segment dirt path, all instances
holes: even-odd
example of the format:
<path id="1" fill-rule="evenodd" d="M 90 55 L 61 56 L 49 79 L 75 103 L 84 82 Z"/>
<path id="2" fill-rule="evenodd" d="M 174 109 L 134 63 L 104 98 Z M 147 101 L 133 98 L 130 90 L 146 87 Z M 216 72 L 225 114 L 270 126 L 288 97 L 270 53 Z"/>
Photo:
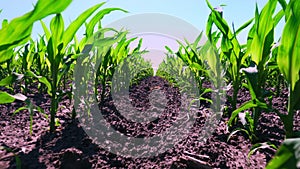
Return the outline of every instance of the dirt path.
<path id="1" fill-rule="evenodd" d="M 60 103 L 60 109 L 57 116 L 61 124 L 55 133 L 48 133 L 48 120 L 39 113 L 35 113 L 33 117 L 33 134 L 29 135 L 29 116 L 28 112 L 21 112 L 12 117 L 12 112 L 24 104 L 17 102 L 10 105 L 0 105 L 0 146 L 5 146 L 10 148 L 14 152 L 18 154 L 22 164 L 22 168 L 34 169 L 53 168 L 74 168 L 72 169 L 94 168 L 185 168 L 264 168 L 268 160 L 274 155 L 275 151 L 270 149 L 265 149 L 255 152 L 248 160 L 247 156 L 252 145 L 246 135 L 242 133 L 238 133 L 227 142 L 227 139 L 230 133 L 227 128 L 226 122 L 229 117 L 223 116 L 213 133 L 205 142 L 199 141 L 198 137 L 202 130 L 206 119 L 206 115 L 210 113 L 207 105 L 203 104 L 197 112 L 197 119 L 188 133 L 186 138 L 175 144 L 172 148 L 157 156 L 146 158 L 133 158 L 118 156 L 109 152 L 93 142 L 86 134 L 78 120 L 71 120 L 71 115 L 72 107 L 67 99 Z M 155 121 L 140 123 L 128 120 L 116 110 L 111 99 L 108 99 L 102 108 L 102 112 L 107 122 L 117 130 L 125 135 L 132 137 L 152 137 L 159 133 L 163 132 L 169 128 L 178 116 L 178 108 L 181 102 L 177 89 L 171 87 L 164 81 L 157 77 L 153 77 L 143 81 L 140 85 L 135 87 L 130 90 L 131 103 L 138 109 L 143 110 L 150 109 L 149 95 L 153 89 L 158 89 L 164 92 L 168 101 L 165 111 Z M 278 146 L 283 141 L 284 135 L 283 126 L 278 116 L 272 113 L 262 115 L 259 130 L 261 140 L 273 143 Z M 16 163 L 13 154 L 5 150 L 0 150 L 0 168 L 16 168 Z M 46 95 L 31 95 L 34 102 L 49 113 L 48 109 L 50 104 L 49 99 Z M 272 99 L 274 107 L 284 112 L 287 99 L 287 95 L 285 91 L 280 97 Z M 242 91 L 239 96 L 241 103 L 251 98 L 247 92 Z M 300 116 L 296 116 L 295 125 L 298 130 L 300 127 L 299 121 Z M 125 117 L 134 116 L 129 113 Z M 123 145 L 112 145 L 118 147 Z"/>

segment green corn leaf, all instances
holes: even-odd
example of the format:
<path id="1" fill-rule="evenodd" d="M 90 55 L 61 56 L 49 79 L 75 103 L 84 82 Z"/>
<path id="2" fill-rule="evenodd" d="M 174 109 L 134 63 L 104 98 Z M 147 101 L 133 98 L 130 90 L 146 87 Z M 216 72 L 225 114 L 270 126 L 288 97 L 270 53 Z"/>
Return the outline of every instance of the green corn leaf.
<path id="1" fill-rule="evenodd" d="M 55 60 L 54 61 L 56 46 L 53 45 L 53 38 L 51 37 L 48 42 L 47 47 L 47 51 L 48 55 L 47 59 L 48 57 L 50 64 L 54 64 Z"/>
<path id="2" fill-rule="evenodd" d="M 27 109 L 26 107 L 22 107 L 18 108 L 18 109 L 14 111 L 12 116 L 14 116 L 20 112 L 24 110 L 28 110 Z"/>
<path id="3" fill-rule="evenodd" d="M 252 58 L 252 59 L 258 66 L 262 61 L 264 64 L 265 60 L 269 57 L 271 47 L 273 43 L 274 33 L 274 21 L 272 17 L 274 12 L 276 8 L 277 0 L 269 0 L 267 4 L 262 10 L 262 11 L 259 15 L 258 10 L 256 6 L 255 23 L 254 27 L 254 32 L 250 31 L 250 33 L 254 33 L 253 38 L 251 45 L 249 48 Z"/>
<path id="4" fill-rule="evenodd" d="M 7 86 L 12 84 L 18 80 L 21 80 L 24 76 L 25 75 L 21 74 L 14 73 L 10 75 L 0 81 L 0 86 Z"/>
<path id="5" fill-rule="evenodd" d="M 286 0 L 278 0 L 278 1 L 282 8 L 284 12 L 288 11 L 289 10 L 286 10 L 288 6 Z M 285 15 L 285 21 L 287 21 L 288 17 L 288 15 Z M 287 13 L 288 13 L 289 12 L 287 12 Z"/>
<path id="6" fill-rule="evenodd" d="M 170 47 L 166 46 L 165 45 L 165 49 L 171 54 L 173 54 L 174 53 Z"/>
<path id="7" fill-rule="evenodd" d="M 292 91 L 291 92 L 295 90 L 295 87 L 298 80 L 299 82 L 300 60 L 300 19 L 299 21 L 300 15 L 300 2 L 298 1 L 291 1 L 292 6 L 289 15 L 289 17 L 283 31 L 281 42 L 281 44 L 278 49 L 278 51 L 277 62 L 280 70 L 283 74 L 285 78 L 287 81 L 291 86 Z"/>
<path id="8" fill-rule="evenodd" d="M 47 47 L 49 55 L 49 59 L 52 65 L 51 66 L 52 72 L 54 67 L 54 71 L 55 70 L 57 70 L 55 67 L 58 67 L 61 57 L 58 57 L 58 53 L 60 53 L 63 46 L 63 45 L 61 42 L 63 37 L 64 29 L 64 22 L 62 17 L 61 14 L 57 14 L 51 21 L 50 24 L 50 28 L 52 35 L 50 39 Z M 60 47 L 60 49 L 57 48 Z"/>
<path id="9" fill-rule="evenodd" d="M 253 22 L 254 18 L 251 19 L 238 28 L 235 32 L 236 36 L 237 35 L 243 30 L 246 28 Z"/>
<path id="10" fill-rule="evenodd" d="M 63 42 L 65 46 L 66 45 L 70 43 L 78 29 L 84 24 L 88 17 L 89 17 L 98 9 L 103 5 L 106 3 L 104 2 L 99 4 L 98 4 L 90 8 L 85 11 L 74 20 L 68 27 L 65 31 L 63 38 Z"/>
<path id="11" fill-rule="evenodd" d="M 40 22 L 44 31 L 47 41 L 49 41 L 50 37 L 51 37 L 51 33 L 47 26 L 46 25 L 41 19 Z"/>
<path id="12" fill-rule="evenodd" d="M 217 55 L 215 50 L 209 45 L 210 46 L 208 50 L 207 48 L 207 52 L 206 56 L 207 62 L 209 66 L 209 70 L 213 72 L 214 75 L 210 78 L 214 79 L 214 77 L 218 74 L 218 70 L 220 67 L 221 66 L 217 63 L 220 61 L 218 56 Z"/>
<path id="13" fill-rule="evenodd" d="M 277 148 L 274 144 L 268 143 L 258 143 L 254 145 L 251 147 L 250 153 L 249 151 L 248 155 L 248 159 L 250 159 L 251 155 L 260 149 L 264 149 L 268 148 L 274 150 L 278 149 Z"/>
<path id="14" fill-rule="evenodd" d="M 121 11 L 126 13 L 129 12 L 120 8 L 107 8 L 105 9 L 104 9 L 98 12 L 90 21 L 87 25 L 86 28 L 86 35 L 87 37 L 91 37 L 94 31 L 95 25 L 101 21 L 105 15 L 106 15 L 112 12 L 113 11 Z"/>
<path id="15" fill-rule="evenodd" d="M 138 38 L 132 38 L 130 39 L 126 41 L 125 41 L 123 45 L 121 45 L 121 48 L 119 48 L 116 60 L 116 64 L 120 64 L 118 63 L 122 62 L 123 59 L 128 56 L 128 52 L 129 52 L 128 48 L 129 44 L 137 39 Z M 125 38 L 124 38 L 125 40 L 127 39 Z"/>
<path id="16" fill-rule="evenodd" d="M 240 132 L 244 132 L 245 133 L 251 138 L 251 135 L 248 130 L 238 127 L 239 128 L 234 129 L 229 135 L 227 138 L 227 142 L 229 142 L 229 141 L 236 133 Z"/>
<path id="17" fill-rule="evenodd" d="M 112 45 L 118 42 L 126 36 L 127 32 L 122 32 L 118 33 L 115 37 L 110 37 L 95 39 L 94 44 L 95 46 L 100 47 L 107 47 Z M 102 31 L 98 31 L 95 35 L 96 36 L 100 35 L 104 33 L 104 30 L 100 30 Z M 105 30 L 107 31 L 110 29 Z"/>
<path id="18" fill-rule="evenodd" d="M 35 6 L 35 7 L 32 13 L 33 17 L 35 21 L 40 20 L 45 17 L 49 15 L 54 14 L 60 13 L 66 9 L 72 1 L 73 0 L 39 0 Z"/>
<path id="19" fill-rule="evenodd" d="M 118 59 L 118 54 L 120 51 L 122 47 L 123 46 L 124 46 L 127 39 L 125 37 L 121 39 L 117 44 L 117 45 L 113 51 L 112 49 L 112 55 L 115 57 L 112 58 L 113 62 Z"/>
<path id="20" fill-rule="evenodd" d="M 37 78 L 39 81 L 40 82 L 46 85 L 48 94 L 51 96 L 52 87 L 51 84 L 46 77 L 38 76 L 31 71 L 27 71 L 26 74 L 26 76 Z"/>
<path id="21" fill-rule="evenodd" d="M 213 41 L 212 31 L 213 23 L 213 19 L 210 17 L 209 17 L 207 22 L 206 25 L 206 35 L 207 35 L 210 42 L 212 43 Z"/>
<path id="22" fill-rule="evenodd" d="M 0 104 L 12 103 L 13 102 L 16 100 L 13 96 L 5 92 L 1 92 L 0 90 Z"/>
<path id="23" fill-rule="evenodd" d="M 51 14 L 58 13 L 62 12 L 71 2 L 73 0 L 39 0 L 32 11 L 27 13 L 20 17 L 14 19 L 10 22 L 4 27 L 0 30 L 0 51 L 6 50 L 9 49 L 26 42 L 30 36 L 33 25 L 34 22 L 43 18 Z"/>
<path id="24" fill-rule="evenodd" d="M 0 104 L 5 104 L 14 102 L 16 100 L 24 101 L 28 98 L 27 97 L 21 94 L 12 95 L 6 92 L 0 91 Z"/>
<path id="25" fill-rule="evenodd" d="M 251 100 L 245 103 L 237 109 L 234 111 L 233 111 L 231 116 L 228 122 L 228 126 L 232 126 L 234 124 L 232 124 L 235 119 L 239 113 L 245 110 L 252 108 L 257 107 L 257 104 L 253 103 L 253 101 Z"/>
<path id="26" fill-rule="evenodd" d="M 299 168 L 300 166 L 300 160 L 298 155 L 300 150 L 299 148 L 300 146 L 300 139 L 298 138 L 294 138 L 296 139 L 286 139 L 276 153 L 274 158 L 269 162 L 266 168 L 267 169 L 286 169 Z"/>
<path id="27" fill-rule="evenodd" d="M 50 24 L 50 28 L 52 35 L 53 45 L 54 47 L 58 46 L 58 43 L 59 45 L 61 38 L 62 40 L 64 29 L 64 22 L 61 14 L 58 14 L 51 20 Z"/>
<path id="28" fill-rule="evenodd" d="M 210 3 L 209 4 L 209 0 L 206 0 L 206 2 L 208 6 L 211 10 L 215 10 L 214 9 Z"/>
<path id="29" fill-rule="evenodd" d="M 202 66 L 195 62 L 193 63 L 191 63 L 190 66 L 191 68 L 195 68 L 195 69 L 199 70 L 203 69 Z"/>
<path id="30" fill-rule="evenodd" d="M 274 27 L 276 27 L 281 20 L 285 14 L 284 10 L 281 10 L 275 15 L 274 20 Z"/>
<path id="31" fill-rule="evenodd" d="M 192 46 L 193 49 L 196 49 L 199 45 L 200 42 L 203 36 L 203 30 L 198 36 L 194 42 Z"/>
<path id="32" fill-rule="evenodd" d="M 59 84 L 63 76 L 66 75 L 67 72 L 69 71 L 72 64 L 75 60 L 76 59 L 72 59 L 72 56 L 74 55 L 70 54 L 63 60 L 66 60 L 66 62 L 64 62 L 64 63 L 59 73 L 58 72 L 57 82 L 58 82 L 57 86 L 59 86 Z"/>
<path id="33" fill-rule="evenodd" d="M 6 27 L 8 24 L 8 20 L 6 19 L 5 18 L 2 22 L 2 28 Z"/>
<path id="34" fill-rule="evenodd" d="M 138 45 L 137 46 L 137 47 L 132 50 L 132 53 L 138 53 L 141 49 L 143 40 L 142 37 L 139 41 Z M 167 46 L 164 47 L 167 49 L 170 53 L 170 51 L 169 51 Z"/>
<path id="35" fill-rule="evenodd" d="M 0 51 L 0 63 L 2 63 L 9 60 L 10 59 L 14 56 L 14 50 L 12 49 L 7 49 L 9 50 L 4 50 Z"/>
<path id="36" fill-rule="evenodd" d="M 284 0 L 278 0 L 278 1 L 282 7 L 285 12 L 287 6 L 287 2 Z"/>
<path id="37" fill-rule="evenodd" d="M 255 31 L 255 26 L 254 26 L 249 30 L 247 40 L 247 51 L 245 55 L 249 55 L 251 51 L 250 48 L 251 50 L 251 45 L 254 37 Z"/>
<path id="38" fill-rule="evenodd" d="M 272 110 L 271 109 L 267 104 L 262 102 L 257 99 L 253 99 L 255 100 L 251 100 L 245 103 L 239 107 L 239 108 L 232 112 L 232 114 L 228 122 L 228 126 L 232 126 L 233 124 L 233 122 L 239 113 L 245 110 L 258 107 L 262 109 L 268 110 Z"/>

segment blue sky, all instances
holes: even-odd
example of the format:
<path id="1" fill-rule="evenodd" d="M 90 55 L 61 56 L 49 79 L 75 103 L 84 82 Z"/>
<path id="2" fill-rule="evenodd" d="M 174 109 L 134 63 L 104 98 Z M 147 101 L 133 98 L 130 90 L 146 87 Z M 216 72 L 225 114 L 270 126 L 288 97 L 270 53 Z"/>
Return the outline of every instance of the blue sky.
<path id="1" fill-rule="evenodd" d="M 181 0 L 114 0 L 108 0 L 104 7 L 119 7 L 129 11 L 128 15 L 121 12 L 115 12 L 107 16 L 102 22 L 104 26 L 112 22 L 130 15 L 146 13 L 160 13 L 175 16 L 188 22 L 200 30 L 205 30 L 205 25 L 210 11 L 207 6 L 205 0 L 189 0 L 187 1 Z M 211 4 L 214 6 L 225 4 L 223 15 L 229 24 L 234 23 L 236 28 L 254 16 L 255 5 L 257 2 L 260 10 L 268 0 L 219 0 L 210 0 Z M 0 0 L 0 7 L 3 11 L 0 15 L 0 20 L 5 19 L 11 20 L 13 18 L 21 15 L 31 10 L 36 2 L 36 0 Z M 65 24 L 69 24 L 73 20 L 81 13 L 88 8 L 104 1 L 96 0 L 74 0 L 71 4 L 63 13 Z M 38 33 L 42 34 L 42 30 L 39 23 L 35 23 L 33 34 L 35 38 Z M 239 38 L 241 41 L 245 41 L 247 36 L 247 30 L 241 34 Z M 282 28 L 280 26 L 276 34 L 277 39 Z M 43 20 L 47 23 L 51 20 L 51 16 Z"/>

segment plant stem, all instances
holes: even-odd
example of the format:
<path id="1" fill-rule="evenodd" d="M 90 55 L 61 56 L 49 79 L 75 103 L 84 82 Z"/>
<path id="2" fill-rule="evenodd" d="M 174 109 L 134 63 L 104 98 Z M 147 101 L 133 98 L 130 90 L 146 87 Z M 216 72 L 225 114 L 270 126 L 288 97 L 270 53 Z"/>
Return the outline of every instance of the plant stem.
<path id="1" fill-rule="evenodd" d="M 290 84 L 290 91 L 289 89 L 290 93 L 288 104 L 288 115 L 286 116 L 285 117 L 283 121 L 284 122 L 284 126 L 286 131 L 286 138 L 292 138 L 294 136 L 293 129 L 293 124 L 294 110 L 293 102 L 294 96 L 292 95 L 294 95 Z"/>
<path id="2" fill-rule="evenodd" d="M 233 90 L 234 88 L 232 99 L 232 110 L 235 110 L 237 105 L 237 97 L 239 89 L 239 85 L 238 80 L 237 78 L 235 82 L 234 81 Z"/>
<path id="3" fill-rule="evenodd" d="M 57 96 L 56 94 L 57 90 L 57 72 L 56 65 L 57 64 L 53 63 L 52 72 L 52 78 L 53 80 L 52 85 L 52 89 L 51 93 L 52 93 L 51 99 L 50 116 L 51 116 L 50 119 L 50 132 L 54 132 L 55 130 L 55 117 L 58 105 Z"/>
<path id="4" fill-rule="evenodd" d="M 56 107 L 57 107 L 56 104 L 56 95 L 55 97 L 56 90 L 52 90 L 51 102 L 50 113 L 50 132 L 54 132 L 55 130 L 55 121 Z"/>

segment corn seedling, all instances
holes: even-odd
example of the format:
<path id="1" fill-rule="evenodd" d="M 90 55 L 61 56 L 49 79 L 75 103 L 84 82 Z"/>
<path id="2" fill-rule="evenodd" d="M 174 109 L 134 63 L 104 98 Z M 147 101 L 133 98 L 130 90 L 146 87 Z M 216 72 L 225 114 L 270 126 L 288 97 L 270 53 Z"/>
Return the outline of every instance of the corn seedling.
<path id="1" fill-rule="evenodd" d="M 227 69 L 227 75 L 228 79 L 232 84 L 233 90 L 233 94 L 231 98 L 227 98 L 230 100 L 233 111 L 236 109 L 237 99 L 237 95 L 242 83 L 241 84 L 242 80 L 240 72 L 239 72 L 247 57 L 243 46 L 240 45 L 236 37 L 236 35 L 252 23 L 252 19 L 247 22 L 243 25 L 236 31 L 231 31 L 230 28 L 225 20 L 222 15 L 222 11 L 212 7 L 210 3 L 207 1 L 208 6 L 211 10 L 211 13 L 207 22 L 206 33 L 209 39 L 212 44 L 216 44 L 215 41 L 212 30 L 214 24 L 222 34 L 220 59 L 223 61 L 224 59 Z"/>
<path id="2" fill-rule="evenodd" d="M 285 13 L 287 20 L 283 32 L 281 41 L 278 50 L 277 63 L 281 72 L 282 72 L 284 77 L 288 84 L 289 93 L 288 110 L 288 115 L 281 115 L 282 120 L 286 131 L 286 137 L 289 138 L 296 136 L 293 130 L 293 123 L 294 115 L 295 111 L 300 109 L 299 104 L 300 106 L 300 76 L 300 35 L 299 30 L 300 32 L 300 22 L 298 18 L 300 17 L 300 2 L 295 0 L 291 0 L 288 5 Z"/>
<path id="3" fill-rule="evenodd" d="M 5 151 L 13 153 L 13 155 L 15 158 L 16 163 L 16 167 L 17 169 L 21 169 L 21 162 L 20 158 L 14 151 L 9 148 L 5 146 L 0 146 L 0 150 L 5 150 Z M 2 157 L 0 157 L 0 160 L 2 160 Z"/>
<path id="4" fill-rule="evenodd" d="M 28 99 L 27 98 L 24 102 L 26 103 L 26 105 L 17 109 L 18 110 L 14 111 L 12 117 L 16 115 L 18 113 L 22 111 L 27 110 L 30 115 L 29 114 L 30 120 L 30 127 L 29 125 L 30 131 L 30 135 L 32 135 L 33 118 L 34 112 L 38 112 L 40 113 L 48 119 L 48 115 L 46 114 L 45 114 L 44 110 L 43 110 L 38 106 L 33 105 L 33 103 Z"/>
<path id="5" fill-rule="evenodd" d="M 141 82 L 140 81 L 146 78 L 154 75 L 154 72 L 151 64 L 150 61 L 145 60 L 142 56 L 146 51 L 140 51 L 140 48 L 142 44 L 142 40 L 140 40 L 137 48 L 134 49 L 134 52 L 123 60 L 124 61 L 120 62 L 115 71 L 112 83 L 113 84 L 113 88 L 115 92 L 119 92 L 123 90 L 120 89 L 125 89 L 128 87 L 132 87 L 133 85 L 137 85 Z"/>
<path id="6" fill-rule="evenodd" d="M 164 60 L 159 66 L 159 67 L 156 73 L 156 76 L 159 76 L 165 79 L 166 80 L 175 87 L 177 87 L 181 86 L 180 90 L 182 91 L 180 92 L 187 92 L 190 90 L 191 92 L 191 80 L 193 77 L 193 75 L 191 71 L 185 63 L 179 58 L 175 55 L 175 57 L 173 54 L 169 53 Z M 171 51 L 171 49 L 167 49 L 170 51 Z"/>
<path id="7" fill-rule="evenodd" d="M 106 85 L 107 83 L 111 83 L 112 78 L 115 73 L 117 66 L 118 66 L 127 59 L 128 62 L 131 58 L 137 57 L 135 56 L 141 54 L 140 49 L 140 47 L 142 42 L 141 40 L 135 50 L 134 48 L 131 52 L 129 46 L 131 42 L 132 42 L 137 39 L 135 38 L 128 39 L 126 38 L 127 32 L 120 32 L 120 34 L 118 42 L 115 46 L 111 46 L 108 48 L 108 52 L 104 55 L 101 56 L 101 60 L 102 60 L 101 64 L 97 72 L 97 77 L 100 79 L 102 88 L 101 97 L 101 102 L 103 102 L 105 95 L 105 91 Z M 133 67 L 129 67 L 129 71 L 134 77 L 133 73 L 136 73 L 133 71 Z M 119 75 L 126 72 L 118 72 L 117 75 Z M 126 66 L 132 66 L 134 65 L 130 64 Z"/>
<path id="8" fill-rule="evenodd" d="M 199 44 L 202 37 L 202 32 L 191 45 L 188 41 L 185 41 L 186 45 L 185 45 L 178 41 L 179 45 L 180 45 L 179 49 L 176 53 L 176 56 L 180 58 L 189 68 L 194 75 L 195 77 L 195 81 L 196 81 L 200 97 L 196 100 L 203 100 L 211 103 L 211 100 L 201 96 L 203 96 L 207 93 L 211 92 L 211 89 L 205 88 L 203 86 L 203 82 L 208 79 L 206 78 L 208 77 L 204 58 L 202 54 L 201 47 L 203 47 Z"/>
<path id="9" fill-rule="evenodd" d="M 254 142 L 255 140 L 256 130 L 258 125 L 258 121 L 263 109 L 267 111 L 271 111 L 270 106 L 266 105 L 265 98 L 270 97 L 272 93 L 265 89 L 266 81 L 269 72 L 269 63 L 272 58 L 271 50 L 274 43 L 274 29 L 284 15 L 283 9 L 280 11 L 273 17 L 276 8 L 277 0 L 270 0 L 265 6 L 259 14 L 258 7 L 256 7 L 255 18 L 255 22 L 249 33 L 248 37 L 247 46 L 247 54 L 249 53 L 251 57 L 250 67 L 246 68 L 241 68 L 241 71 L 245 73 L 248 83 L 247 88 L 249 89 L 251 96 L 251 100 L 247 102 L 240 106 L 240 108 L 234 111 L 231 116 L 228 125 L 231 126 L 233 120 L 237 115 L 241 111 L 246 110 L 243 108 L 253 108 L 252 117 L 247 118 L 253 118 L 253 132 L 247 133 L 255 136 L 250 136 Z"/>

